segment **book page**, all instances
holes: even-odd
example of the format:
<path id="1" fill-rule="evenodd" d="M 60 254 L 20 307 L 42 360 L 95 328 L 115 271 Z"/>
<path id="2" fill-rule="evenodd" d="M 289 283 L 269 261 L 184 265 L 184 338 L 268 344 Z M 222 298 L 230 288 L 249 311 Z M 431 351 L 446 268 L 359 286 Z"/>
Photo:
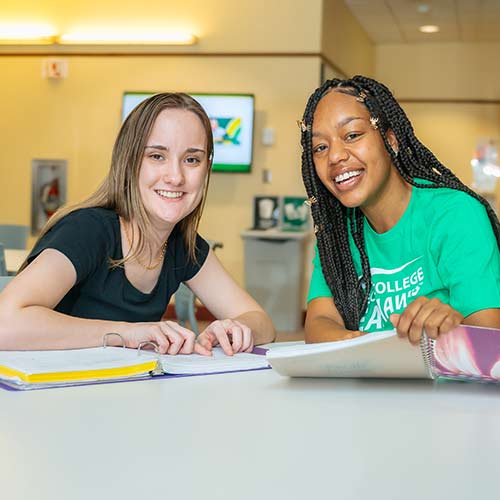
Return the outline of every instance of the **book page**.
<path id="1" fill-rule="evenodd" d="M 164 372 L 171 374 L 204 374 L 230 372 L 250 370 L 266 368 L 269 366 L 266 357 L 263 353 L 258 354 L 248 353 L 238 353 L 232 356 L 226 355 L 220 347 L 213 347 L 212 356 L 204 356 L 196 354 L 184 355 L 161 355 L 160 357 Z M 255 350 L 259 353 L 259 347 Z"/>
<path id="2" fill-rule="evenodd" d="M 99 347 L 85 349 L 42 351 L 0 351 L 0 375 L 4 366 L 27 375 L 82 371 L 91 371 L 103 369 L 109 369 L 139 365 L 147 361 L 138 356 L 138 351 L 119 347 Z"/>
<path id="3" fill-rule="evenodd" d="M 354 339 L 325 343 L 272 348 L 268 351 L 267 358 L 272 367 L 281 374 L 289 376 L 310 377 L 372 377 L 405 378 L 431 378 L 419 347 L 411 345 L 408 340 L 398 338 L 395 330 L 386 332 L 370 333 Z"/>

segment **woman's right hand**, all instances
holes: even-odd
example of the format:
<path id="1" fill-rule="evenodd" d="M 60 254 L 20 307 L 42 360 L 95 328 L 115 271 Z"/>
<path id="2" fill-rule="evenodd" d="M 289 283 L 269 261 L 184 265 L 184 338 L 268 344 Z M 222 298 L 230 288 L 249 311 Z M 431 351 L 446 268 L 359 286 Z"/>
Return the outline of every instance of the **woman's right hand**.
<path id="1" fill-rule="evenodd" d="M 127 348 L 137 348 L 141 342 L 145 342 L 149 341 L 157 344 L 160 353 L 173 355 L 180 354 L 190 354 L 194 352 L 204 355 L 211 355 L 208 350 L 195 342 L 195 333 L 188 329 L 172 321 L 162 321 L 151 323 L 146 322 L 140 323 L 124 323 L 115 330 L 122 338 Z M 120 345 L 120 340 L 111 336 L 110 341 L 115 345 Z"/>

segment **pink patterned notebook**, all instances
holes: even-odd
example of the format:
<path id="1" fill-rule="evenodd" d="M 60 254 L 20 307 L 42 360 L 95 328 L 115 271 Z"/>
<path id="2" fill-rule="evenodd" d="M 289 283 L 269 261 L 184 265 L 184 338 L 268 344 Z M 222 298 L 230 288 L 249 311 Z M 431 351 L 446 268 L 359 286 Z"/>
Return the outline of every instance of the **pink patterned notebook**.
<path id="1" fill-rule="evenodd" d="M 423 352 L 427 357 L 431 373 L 435 379 L 441 377 L 462 380 L 477 380 L 491 382 L 500 382 L 500 330 L 480 327 L 466 326 L 459 326 L 452 333 L 439 336 L 437 340 L 428 340 L 423 346 Z"/>

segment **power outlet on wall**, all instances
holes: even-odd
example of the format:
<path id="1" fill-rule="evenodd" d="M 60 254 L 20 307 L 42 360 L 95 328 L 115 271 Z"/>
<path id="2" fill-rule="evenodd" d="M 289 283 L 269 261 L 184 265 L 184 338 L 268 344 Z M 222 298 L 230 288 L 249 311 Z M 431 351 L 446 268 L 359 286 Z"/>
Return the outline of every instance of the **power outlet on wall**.
<path id="1" fill-rule="evenodd" d="M 265 184 L 270 184 L 272 181 L 272 171 L 269 169 L 266 168 L 262 170 L 262 182 Z"/>

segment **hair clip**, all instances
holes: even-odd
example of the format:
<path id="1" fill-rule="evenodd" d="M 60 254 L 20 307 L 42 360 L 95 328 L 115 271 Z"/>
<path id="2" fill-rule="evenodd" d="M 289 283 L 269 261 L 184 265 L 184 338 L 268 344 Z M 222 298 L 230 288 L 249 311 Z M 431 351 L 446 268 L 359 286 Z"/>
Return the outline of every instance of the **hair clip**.
<path id="1" fill-rule="evenodd" d="M 364 103 L 365 99 L 366 99 L 367 95 L 365 91 L 361 91 L 356 98 L 357 101 L 363 103 Z"/>
<path id="2" fill-rule="evenodd" d="M 313 196 L 304 201 L 304 205 L 305 204 L 310 207 L 313 204 L 317 203 L 317 200 L 315 196 Z"/>
<path id="3" fill-rule="evenodd" d="M 378 117 L 370 117 L 370 123 L 372 128 L 376 130 L 378 129 L 378 125 L 379 119 Z"/>
<path id="4" fill-rule="evenodd" d="M 302 132 L 310 131 L 310 125 L 306 125 L 304 121 L 302 120 L 297 120 L 297 124 L 299 128 L 300 128 Z"/>

